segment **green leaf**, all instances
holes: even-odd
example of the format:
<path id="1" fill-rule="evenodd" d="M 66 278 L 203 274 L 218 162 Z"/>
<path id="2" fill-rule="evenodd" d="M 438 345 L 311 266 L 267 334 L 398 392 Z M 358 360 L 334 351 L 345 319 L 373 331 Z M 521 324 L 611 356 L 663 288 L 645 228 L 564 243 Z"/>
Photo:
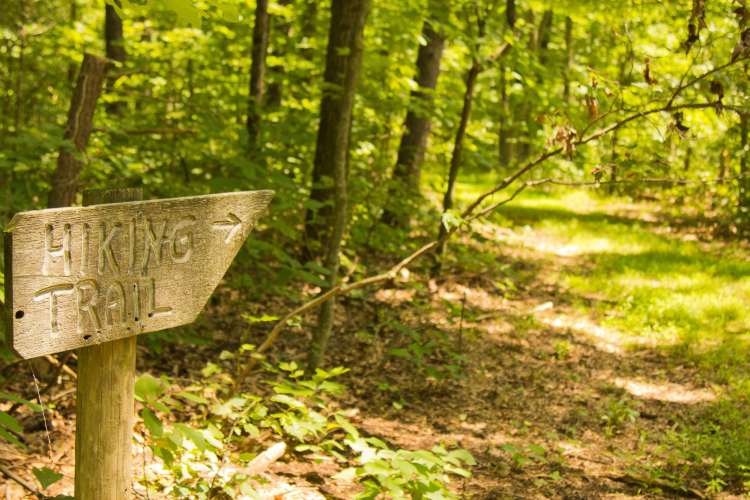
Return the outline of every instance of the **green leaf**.
<path id="1" fill-rule="evenodd" d="M 135 387 L 134 390 L 136 398 L 145 402 L 151 402 L 161 396 L 165 390 L 164 383 L 160 380 L 147 373 L 140 376 L 135 383 Z"/>
<path id="2" fill-rule="evenodd" d="M 388 351 L 391 355 L 407 359 L 411 357 L 411 352 L 404 348 L 393 348 Z"/>
<path id="3" fill-rule="evenodd" d="M 4 429 L 0 427 L 0 437 L 4 440 L 21 448 L 25 449 L 27 448 L 20 440 L 10 433 Z"/>
<path id="4" fill-rule="evenodd" d="M 260 316 L 254 316 L 245 313 L 241 315 L 242 319 L 251 324 L 265 322 L 271 322 L 276 321 L 281 318 L 276 316 L 264 314 Z"/>
<path id="5" fill-rule="evenodd" d="M 354 481 L 357 474 L 356 468 L 350 467 L 345 469 L 344 469 L 331 477 L 336 480 L 350 481 Z"/>
<path id="6" fill-rule="evenodd" d="M 200 451 L 205 451 L 207 448 L 207 442 L 202 432 L 185 424 L 179 423 L 175 425 L 175 429 L 179 431 L 183 436 L 193 442 Z"/>
<path id="7" fill-rule="evenodd" d="M 191 402 L 199 404 L 208 405 L 209 401 L 203 397 L 196 394 L 185 391 L 181 391 L 177 393 L 176 392 L 175 396 L 179 397 Z"/>
<path id="8" fill-rule="evenodd" d="M 446 230 L 450 232 L 454 228 L 458 227 L 466 221 L 456 213 L 451 211 L 446 211 L 448 212 L 443 213 L 441 220 Z"/>
<path id="9" fill-rule="evenodd" d="M 4 412 L 0 411 L 0 425 L 14 432 L 18 433 L 22 433 L 24 431 L 20 425 L 16 420 L 16 419 Z"/>
<path id="10" fill-rule="evenodd" d="M 291 397 L 284 394 L 277 394 L 270 398 L 272 401 L 284 404 L 292 408 L 305 408 L 305 405 L 301 402 Z"/>
<path id="11" fill-rule="evenodd" d="M 0 399 L 4 399 L 10 401 L 26 405 L 31 409 L 36 412 L 42 411 L 42 407 L 40 405 L 19 397 L 13 394 L 1 391 L 0 392 Z"/>
<path id="12" fill-rule="evenodd" d="M 161 422 L 155 414 L 148 408 L 144 408 L 141 412 L 141 416 L 144 422 L 144 424 L 149 431 L 153 437 L 158 438 L 163 435 L 163 426 Z"/>
<path id="13" fill-rule="evenodd" d="M 456 458 L 469 465 L 476 465 L 477 462 L 471 454 L 471 453 L 464 449 L 458 448 L 460 449 L 452 450 L 449 455 Z"/>
<path id="14" fill-rule="evenodd" d="M 48 487 L 62 479 L 63 475 L 52 470 L 46 467 L 40 469 L 38 468 L 32 468 L 33 473 L 39 482 L 43 489 L 47 489 Z"/>
<path id="15" fill-rule="evenodd" d="M 177 25 L 183 27 L 200 28 L 202 16 L 201 10 L 196 7 L 191 0 L 159 0 L 165 9 L 175 13 L 177 17 Z"/>

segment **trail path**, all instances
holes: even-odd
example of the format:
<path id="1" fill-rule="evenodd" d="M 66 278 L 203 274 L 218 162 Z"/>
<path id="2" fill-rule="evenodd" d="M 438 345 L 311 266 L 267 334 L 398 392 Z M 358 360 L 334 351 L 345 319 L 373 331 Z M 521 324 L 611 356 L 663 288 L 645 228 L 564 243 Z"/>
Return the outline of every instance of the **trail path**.
<path id="1" fill-rule="evenodd" d="M 446 379 L 418 376 L 403 363 L 386 357 L 392 338 L 366 339 L 336 356 L 338 363 L 357 366 L 351 379 L 361 381 L 356 390 L 358 407 L 368 408 L 360 422 L 371 433 L 406 448 L 429 447 L 439 443 L 463 446 L 472 452 L 480 463 L 473 477 L 457 487 L 464 496 L 474 498 L 578 498 L 703 497 L 705 488 L 691 478 L 666 475 L 669 446 L 664 438 L 682 422 L 702 413 L 718 396 L 694 367 L 678 363 L 663 350 L 665 340 L 608 326 L 606 319 L 618 303 L 607 297 L 609 290 L 588 295 L 568 285 L 568 276 L 597 272 L 595 256 L 619 247 L 605 232 L 578 245 L 576 229 L 583 222 L 609 221 L 654 234 L 669 230 L 652 220 L 651 226 L 642 223 L 642 206 L 616 206 L 609 210 L 558 210 L 554 215 L 563 225 L 547 231 L 549 209 L 523 207 L 504 216 L 512 225 L 486 224 L 452 248 L 460 257 L 446 273 L 447 280 L 430 281 L 428 290 L 392 289 L 378 292 L 378 307 L 394 308 L 401 319 L 424 333 L 432 328 L 448 334 L 464 357 L 464 378 Z M 460 255 L 488 255 L 486 268 L 474 266 Z M 372 390 L 372 379 L 380 380 L 385 390 Z M 416 313 L 413 306 L 422 299 L 430 302 Z M 463 320 L 455 311 L 463 307 Z M 446 357 L 436 363 L 452 362 Z"/>

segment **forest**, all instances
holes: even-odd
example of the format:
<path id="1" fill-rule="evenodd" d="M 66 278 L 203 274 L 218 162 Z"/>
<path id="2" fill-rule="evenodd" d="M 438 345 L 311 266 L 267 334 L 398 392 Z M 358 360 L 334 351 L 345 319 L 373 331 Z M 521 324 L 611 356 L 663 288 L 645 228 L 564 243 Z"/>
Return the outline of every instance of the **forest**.
<path id="1" fill-rule="evenodd" d="M 5 499 L 260 499 L 743 498 L 750 493 L 750 305 L 750 7 L 745 0 L 325 0 L 0 0 L 0 222 L 6 247 L 0 268 L 0 490 Z M 28 303 L 48 316 L 32 324 L 17 304 L 30 279 L 47 284 Z M 60 312 L 67 303 L 76 305 L 78 329 Z M 38 242 L 41 254 L 22 253 L 17 245 Z M 105 287 L 115 271 L 129 278 Z M 123 210 L 139 211 L 123 224 Z"/>

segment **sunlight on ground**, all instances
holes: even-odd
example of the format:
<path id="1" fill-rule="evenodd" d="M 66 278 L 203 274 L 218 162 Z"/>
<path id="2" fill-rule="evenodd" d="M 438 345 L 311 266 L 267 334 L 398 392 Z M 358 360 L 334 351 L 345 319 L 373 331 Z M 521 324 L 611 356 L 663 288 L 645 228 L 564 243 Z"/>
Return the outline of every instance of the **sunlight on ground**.
<path id="1" fill-rule="evenodd" d="M 614 329 L 601 326 L 585 317 L 577 317 L 564 314 L 547 313 L 543 315 L 538 315 L 539 321 L 553 328 L 560 330 L 565 330 L 585 336 L 591 341 L 594 346 L 603 351 L 614 354 L 625 354 L 628 347 L 637 346 L 645 347 L 658 345 L 652 340 L 634 338 Z"/>
<path id="2" fill-rule="evenodd" d="M 651 383 L 638 380 L 628 379 L 618 377 L 614 381 L 616 386 L 624 389 L 633 396 L 644 399 L 650 399 L 672 403 L 691 404 L 714 401 L 717 397 L 712 391 L 705 389 L 692 389 L 680 384 L 672 383 Z"/>
<path id="3" fill-rule="evenodd" d="M 573 194 L 552 195 L 542 199 L 537 196 L 522 197 L 518 205 L 503 207 L 497 220 L 506 227 L 513 227 L 514 231 L 504 238 L 507 243 L 531 246 L 540 253 L 574 259 L 561 274 L 563 286 L 581 295 L 602 294 L 609 300 L 593 305 L 602 318 L 602 326 L 621 332 L 633 338 L 636 344 L 673 346 L 680 344 L 685 354 L 701 357 L 701 363 L 726 368 L 727 363 L 737 367 L 747 351 L 750 327 L 750 263 L 743 254 L 729 244 L 703 244 L 657 233 L 651 222 L 643 223 L 636 204 L 598 199 L 587 191 L 578 191 Z M 595 324 L 558 325 L 589 332 L 599 339 L 605 336 L 612 345 L 611 335 Z M 581 304 L 582 313 L 590 304 Z M 641 212 L 650 207 L 640 206 Z"/>

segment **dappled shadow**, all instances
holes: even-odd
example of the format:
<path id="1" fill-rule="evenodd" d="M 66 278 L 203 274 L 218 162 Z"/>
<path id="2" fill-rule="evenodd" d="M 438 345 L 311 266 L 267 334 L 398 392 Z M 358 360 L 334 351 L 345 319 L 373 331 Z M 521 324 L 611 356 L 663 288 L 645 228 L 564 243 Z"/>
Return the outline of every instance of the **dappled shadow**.
<path id="1" fill-rule="evenodd" d="M 617 224 L 630 226 L 634 223 L 653 226 L 664 225 L 664 222 L 657 219 L 645 220 L 636 214 L 611 214 L 597 211 L 587 212 L 578 212 L 572 207 L 568 209 L 553 207 L 534 207 L 510 204 L 502 207 L 497 211 L 497 215 L 510 221 L 517 225 L 532 225 L 541 221 L 568 221 L 573 219 L 588 224 Z"/>
<path id="2" fill-rule="evenodd" d="M 713 276 L 741 279 L 750 276 L 750 262 L 741 262 L 729 260 L 722 260 L 720 256 L 716 256 L 696 250 L 689 253 L 679 253 L 675 251 L 663 250 L 651 250 L 633 253 L 601 252 L 591 255 L 591 259 L 598 268 L 598 272 L 615 273 L 626 271 L 635 271 L 653 274 L 657 280 L 659 276 L 673 274 L 686 276 L 697 273 Z"/>

